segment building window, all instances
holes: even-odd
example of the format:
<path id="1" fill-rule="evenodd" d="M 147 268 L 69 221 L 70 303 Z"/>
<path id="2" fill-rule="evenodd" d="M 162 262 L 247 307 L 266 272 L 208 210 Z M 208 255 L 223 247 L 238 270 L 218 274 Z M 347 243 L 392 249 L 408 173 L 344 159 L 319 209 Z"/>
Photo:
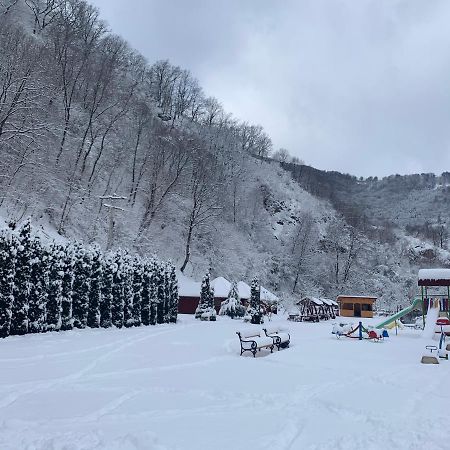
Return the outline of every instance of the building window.
<path id="1" fill-rule="evenodd" d="M 362 304 L 362 311 L 372 311 L 372 305 L 370 304 Z"/>
<path id="2" fill-rule="evenodd" d="M 353 310 L 353 304 L 351 303 L 343 303 L 342 308 L 342 309 L 347 310 Z"/>

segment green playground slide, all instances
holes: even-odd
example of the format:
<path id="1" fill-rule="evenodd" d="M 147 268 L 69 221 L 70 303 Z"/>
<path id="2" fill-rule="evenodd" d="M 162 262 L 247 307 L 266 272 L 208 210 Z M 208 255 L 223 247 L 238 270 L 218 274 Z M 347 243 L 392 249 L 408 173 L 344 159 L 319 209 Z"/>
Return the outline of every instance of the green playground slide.
<path id="1" fill-rule="evenodd" d="M 398 319 L 399 319 L 414 309 L 417 305 L 421 303 L 422 299 L 420 297 L 416 297 L 411 304 L 411 305 L 403 309 L 397 313 L 387 318 L 382 322 L 376 325 L 375 328 L 381 329 L 382 328 Z"/>

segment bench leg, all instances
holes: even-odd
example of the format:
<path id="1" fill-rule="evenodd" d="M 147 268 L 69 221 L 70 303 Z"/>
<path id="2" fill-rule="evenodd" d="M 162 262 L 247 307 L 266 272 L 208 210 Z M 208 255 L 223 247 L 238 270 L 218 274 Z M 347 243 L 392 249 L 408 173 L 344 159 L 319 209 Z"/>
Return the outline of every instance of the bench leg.
<path id="1" fill-rule="evenodd" d="M 273 345 L 269 348 L 271 349 L 271 353 L 273 353 L 274 346 Z"/>

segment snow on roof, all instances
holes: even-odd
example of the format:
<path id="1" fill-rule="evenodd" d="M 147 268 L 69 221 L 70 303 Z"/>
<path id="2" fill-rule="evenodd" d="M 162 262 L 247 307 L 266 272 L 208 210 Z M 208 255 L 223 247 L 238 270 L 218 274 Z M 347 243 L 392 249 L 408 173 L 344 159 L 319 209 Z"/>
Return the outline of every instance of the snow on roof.
<path id="1" fill-rule="evenodd" d="M 297 303 L 297 304 L 302 303 L 306 301 L 310 301 L 317 305 L 318 306 L 323 305 L 324 302 L 320 299 L 315 297 L 309 296 L 305 296 L 298 302 Z"/>
<path id="2" fill-rule="evenodd" d="M 334 304 L 333 301 L 325 298 L 320 298 L 319 300 L 326 304 L 326 305 L 331 306 Z"/>
<path id="3" fill-rule="evenodd" d="M 201 282 L 198 282 L 180 272 L 177 272 L 178 286 L 179 295 L 183 297 L 199 297 L 201 289 Z M 214 289 L 214 297 L 226 298 L 228 295 L 231 288 L 231 283 L 223 277 L 216 277 L 211 283 L 211 285 Z M 238 290 L 240 298 L 245 299 L 250 299 L 251 289 L 247 283 L 240 281 L 238 284 Z M 261 294 L 260 296 L 262 301 L 274 302 L 278 302 L 278 297 L 265 288 L 261 286 Z"/>
<path id="4" fill-rule="evenodd" d="M 250 297 L 251 290 L 250 286 L 246 283 L 242 281 L 239 281 L 238 284 L 238 288 L 239 296 L 243 299 L 249 299 Z"/>
<path id="5" fill-rule="evenodd" d="M 372 299 L 376 300 L 378 298 L 374 296 L 360 295 L 340 295 L 336 298 L 353 298 L 368 299 Z"/>
<path id="6" fill-rule="evenodd" d="M 279 300 L 277 296 L 269 291 L 265 288 L 262 285 L 260 288 L 260 299 L 264 301 L 275 302 L 276 302 Z"/>
<path id="7" fill-rule="evenodd" d="M 214 296 L 224 298 L 228 297 L 231 288 L 231 284 L 228 280 L 223 277 L 217 277 L 211 282 L 211 286 L 214 288 Z"/>
<path id="8" fill-rule="evenodd" d="M 435 285 L 448 286 L 450 285 L 450 269 L 440 268 L 434 269 L 420 269 L 418 275 L 418 282 L 419 286 L 431 286 Z"/>
<path id="9" fill-rule="evenodd" d="M 179 296 L 184 297 L 199 297 L 201 288 L 201 282 L 197 282 L 191 278 L 185 275 L 180 272 L 177 272 L 178 288 Z"/>

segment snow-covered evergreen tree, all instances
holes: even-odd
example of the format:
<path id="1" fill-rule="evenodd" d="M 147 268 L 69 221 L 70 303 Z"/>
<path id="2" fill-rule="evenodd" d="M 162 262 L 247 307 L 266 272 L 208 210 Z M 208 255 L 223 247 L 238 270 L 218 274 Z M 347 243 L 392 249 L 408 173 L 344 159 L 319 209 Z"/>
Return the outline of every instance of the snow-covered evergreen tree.
<path id="1" fill-rule="evenodd" d="M 79 244 L 76 243 L 74 253 L 74 278 L 72 296 L 72 308 L 73 326 L 77 328 L 85 328 L 87 324 L 88 309 L 89 301 L 90 280 L 91 266 L 90 254 Z"/>
<path id="2" fill-rule="evenodd" d="M 221 307 L 219 311 L 219 315 L 226 315 L 232 318 L 241 317 L 245 316 L 245 309 L 241 303 L 237 283 L 233 282 L 232 284 L 226 300 L 221 303 Z"/>
<path id="3" fill-rule="evenodd" d="M 252 324 L 261 324 L 264 322 L 263 317 L 260 306 L 260 288 L 258 279 L 255 277 L 251 283 L 251 293 L 250 304 L 247 313 L 251 318 L 250 320 Z"/>
<path id="4" fill-rule="evenodd" d="M 10 333 L 12 310 L 15 269 L 15 262 L 18 244 L 17 240 L 11 232 L 7 231 L 3 231 L 0 235 L 0 337 L 7 337 Z"/>
<path id="5" fill-rule="evenodd" d="M 214 306 L 214 291 L 210 283 L 210 273 L 208 272 L 202 279 L 199 304 L 196 310 L 195 315 L 196 318 L 200 318 L 203 320 L 216 320 L 216 312 Z"/>
<path id="6" fill-rule="evenodd" d="M 47 250 L 48 258 L 48 272 L 46 318 L 46 330 L 52 331 L 56 330 L 60 330 L 61 326 L 62 291 L 64 272 L 64 253 L 62 247 L 58 245 L 53 245 Z"/>
<path id="7" fill-rule="evenodd" d="M 144 265 L 143 261 L 139 257 L 134 257 L 132 264 L 133 278 L 132 283 L 133 305 L 133 326 L 140 326 L 142 322 L 141 315 L 142 300 L 143 280 Z"/>
<path id="8" fill-rule="evenodd" d="M 68 245 L 64 249 L 62 257 L 63 261 L 62 266 L 63 276 L 62 280 L 61 303 L 61 330 L 70 330 L 73 328 L 72 307 L 72 295 L 74 272 L 74 265 L 73 250 L 72 246 Z"/>
<path id="9" fill-rule="evenodd" d="M 124 324 L 124 274 L 123 272 L 124 268 L 123 255 L 122 251 L 117 251 L 114 258 L 113 276 L 112 299 L 111 309 L 112 319 L 112 324 L 118 328 L 122 328 Z"/>
<path id="10" fill-rule="evenodd" d="M 49 289 L 49 250 L 42 246 L 40 240 L 36 236 L 31 243 L 31 257 L 30 290 L 28 300 L 28 316 L 29 322 L 28 333 L 38 333 L 46 331 L 46 314 L 47 300 Z"/>
<path id="11" fill-rule="evenodd" d="M 19 234 L 19 244 L 17 249 L 14 294 L 14 299 L 12 307 L 12 316 L 10 334 L 21 335 L 28 333 L 28 319 L 29 297 L 30 286 L 31 264 L 32 257 L 31 254 L 31 226 L 29 218 L 22 227 Z"/>
<path id="12" fill-rule="evenodd" d="M 133 263 L 131 257 L 127 254 L 125 254 L 123 260 L 124 264 L 123 269 L 123 286 L 124 308 L 124 327 L 132 327 L 134 323 L 133 316 Z"/>
<path id="13" fill-rule="evenodd" d="M 87 321 L 87 326 L 91 328 L 98 328 L 100 325 L 100 308 L 102 292 L 102 255 L 98 247 L 94 247 L 91 253 L 91 263 L 90 280 L 89 301 Z"/>
<path id="14" fill-rule="evenodd" d="M 150 321 L 150 325 L 157 325 L 158 306 L 159 302 L 160 286 L 162 282 L 158 261 L 152 257 L 150 265 L 150 282 L 149 286 L 150 304 L 150 315 L 149 317 Z"/>
<path id="15" fill-rule="evenodd" d="M 156 307 L 156 321 L 158 325 L 164 323 L 164 317 L 166 294 L 166 275 L 165 264 L 160 263 L 156 265 L 157 280 L 156 287 L 157 291 L 156 298 L 157 298 Z"/>
<path id="16" fill-rule="evenodd" d="M 179 298 L 178 289 L 178 285 L 176 275 L 176 271 L 175 266 L 170 262 L 168 267 L 169 275 L 169 305 L 170 303 L 169 312 L 169 323 L 177 323 L 178 307 Z"/>
<path id="17" fill-rule="evenodd" d="M 210 276 L 209 271 L 203 278 L 202 280 L 200 294 L 199 302 L 195 312 L 195 318 L 201 318 L 202 314 L 206 311 L 207 305 L 208 300 L 209 302 L 210 282 Z"/>
<path id="18" fill-rule="evenodd" d="M 112 254 L 108 254 L 104 256 L 102 263 L 102 278 L 101 287 L 100 318 L 100 326 L 103 328 L 108 328 L 112 326 L 112 309 L 113 295 L 114 273 L 116 268 L 114 260 L 114 256 Z"/>
<path id="19" fill-rule="evenodd" d="M 164 287 L 164 291 L 163 314 L 163 323 L 170 323 L 171 303 L 171 291 L 170 262 L 163 265 Z"/>
<path id="20" fill-rule="evenodd" d="M 214 288 L 212 287 L 211 286 L 208 304 L 208 310 L 202 316 L 203 319 L 207 318 L 211 321 L 216 321 L 217 313 L 215 308 L 215 304 L 214 297 L 215 299 L 214 292 Z"/>
<path id="21" fill-rule="evenodd" d="M 153 267 L 152 260 L 145 260 L 143 268 L 142 280 L 141 303 L 141 320 L 142 324 L 146 326 L 150 325 L 151 305 L 153 275 L 152 272 Z"/>

